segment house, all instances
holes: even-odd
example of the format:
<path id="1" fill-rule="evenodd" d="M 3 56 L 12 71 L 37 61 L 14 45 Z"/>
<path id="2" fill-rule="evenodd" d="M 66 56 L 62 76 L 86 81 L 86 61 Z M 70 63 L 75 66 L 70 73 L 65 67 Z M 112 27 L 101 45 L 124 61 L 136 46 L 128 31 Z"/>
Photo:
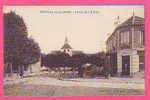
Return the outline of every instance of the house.
<path id="1" fill-rule="evenodd" d="M 144 43 L 145 37 L 144 39 L 145 34 L 144 27 L 144 18 L 143 18 L 136 16 L 133 12 L 133 16 L 132 16 L 128 19 L 122 23 L 119 23 L 112 34 L 109 36 L 106 42 L 106 47 L 107 53 L 110 58 L 110 63 L 112 70 L 112 74 L 117 75 L 126 75 L 133 76 L 136 72 L 143 71 L 144 69 Z"/>

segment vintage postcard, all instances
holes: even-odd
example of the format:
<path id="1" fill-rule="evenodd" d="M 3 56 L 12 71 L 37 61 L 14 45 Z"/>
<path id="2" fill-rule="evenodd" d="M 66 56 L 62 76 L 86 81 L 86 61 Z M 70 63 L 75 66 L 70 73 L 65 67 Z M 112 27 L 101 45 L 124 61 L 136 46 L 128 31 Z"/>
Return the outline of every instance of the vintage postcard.
<path id="1" fill-rule="evenodd" d="M 99 95 L 144 95 L 144 40 L 145 40 L 144 36 L 145 32 L 144 27 L 144 5 L 102 5 L 97 6 L 4 6 L 4 55 L 5 59 L 4 74 L 4 90 L 5 95 L 46 96 L 79 96 L 92 95 L 90 96 Z"/>
<path id="2" fill-rule="evenodd" d="M 3 17 L 3 29 L 2 33 L 3 39 L 3 65 L 2 78 L 3 96 L 10 97 L 14 96 L 29 97 L 64 97 L 99 96 L 97 97 L 106 96 L 113 96 L 112 99 L 116 97 L 134 97 L 139 96 L 138 100 L 140 100 L 146 96 L 148 92 L 147 79 L 148 74 L 146 60 L 147 37 L 146 21 L 147 15 L 145 15 L 146 11 L 144 4 L 120 4 L 76 5 L 38 5 L 25 5 L 21 4 L 15 5 L 11 4 L 3 5 L 2 13 Z"/>

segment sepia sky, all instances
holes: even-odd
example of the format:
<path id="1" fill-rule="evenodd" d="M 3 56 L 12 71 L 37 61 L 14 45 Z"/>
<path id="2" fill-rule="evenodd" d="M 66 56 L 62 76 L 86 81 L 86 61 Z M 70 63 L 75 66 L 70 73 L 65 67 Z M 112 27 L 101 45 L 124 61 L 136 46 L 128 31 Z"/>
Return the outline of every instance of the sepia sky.
<path id="1" fill-rule="evenodd" d="M 32 37 L 37 42 L 38 42 L 41 49 L 43 53 L 48 53 L 52 50 L 60 50 L 60 49 L 64 43 L 65 37 L 66 36 L 68 37 L 69 43 L 75 51 L 76 50 L 81 50 L 86 53 L 92 53 L 99 52 L 103 50 L 105 50 L 106 44 L 105 46 L 105 42 L 109 35 L 112 33 L 116 26 L 114 23 L 117 19 L 118 15 L 121 23 L 133 15 L 133 11 L 136 16 L 139 16 L 144 18 L 144 6 L 140 5 L 113 5 L 115 6 L 109 5 L 100 5 L 98 6 L 5 6 L 4 9 L 4 13 L 12 11 L 16 12 L 18 15 L 22 16 L 27 26 L 28 30 L 29 37 Z M 70 11 L 72 13 L 64 12 L 66 11 Z M 91 13 L 91 11 L 95 12 L 97 13 Z M 87 12 L 89 13 L 84 13 Z"/>

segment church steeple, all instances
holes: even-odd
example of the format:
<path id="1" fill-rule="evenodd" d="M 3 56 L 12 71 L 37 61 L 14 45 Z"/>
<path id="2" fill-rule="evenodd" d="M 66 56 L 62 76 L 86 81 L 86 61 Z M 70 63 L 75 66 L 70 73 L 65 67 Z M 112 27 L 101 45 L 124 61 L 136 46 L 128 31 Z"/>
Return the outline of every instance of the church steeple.
<path id="1" fill-rule="evenodd" d="M 72 49 L 68 42 L 68 39 L 66 35 L 64 44 L 61 49 Z"/>
<path id="2" fill-rule="evenodd" d="M 68 43 L 68 39 L 66 35 L 65 39 L 65 43 Z"/>
<path id="3" fill-rule="evenodd" d="M 63 52 L 69 54 L 71 57 L 72 55 L 72 49 L 68 42 L 68 39 L 66 35 L 64 44 L 61 49 L 62 51 Z"/>

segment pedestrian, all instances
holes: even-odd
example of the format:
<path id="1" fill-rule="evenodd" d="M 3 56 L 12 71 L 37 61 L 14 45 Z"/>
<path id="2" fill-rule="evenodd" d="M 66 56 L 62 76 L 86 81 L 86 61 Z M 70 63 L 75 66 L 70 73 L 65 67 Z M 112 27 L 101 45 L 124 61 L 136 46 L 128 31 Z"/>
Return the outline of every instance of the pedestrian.
<path id="1" fill-rule="evenodd" d="M 23 78 L 24 70 L 22 66 L 20 69 L 20 77 Z"/>

